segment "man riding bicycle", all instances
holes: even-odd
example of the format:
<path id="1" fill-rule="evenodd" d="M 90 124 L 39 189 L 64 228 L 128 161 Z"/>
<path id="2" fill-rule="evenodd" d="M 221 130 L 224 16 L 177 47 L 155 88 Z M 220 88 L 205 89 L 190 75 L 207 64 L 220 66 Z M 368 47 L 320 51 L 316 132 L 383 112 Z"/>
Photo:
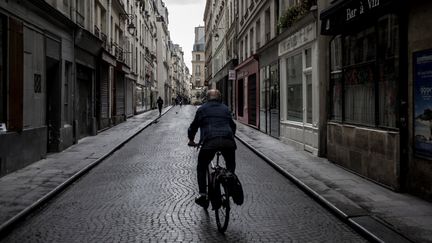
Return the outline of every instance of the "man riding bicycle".
<path id="1" fill-rule="evenodd" d="M 233 120 L 230 112 L 227 106 L 221 103 L 221 93 L 217 90 L 214 89 L 207 92 L 207 102 L 198 108 L 193 121 L 188 130 L 189 146 L 196 146 L 194 139 L 199 128 L 200 130 L 200 140 L 198 144 L 202 146 L 201 147 L 198 157 L 197 173 L 199 192 L 199 196 L 195 198 L 195 202 L 199 205 L 207 208 L 209 201 L 208 202 L 206 183 L 206 174 L 208 165 L 215 155 L 217 151 L 220 151 L 226 163 L 226 168 L 233 173 L 235 172 L 235 156 L 236 144 L 234 139 L 234 135 L 236 130 L 236 126 Z"/>

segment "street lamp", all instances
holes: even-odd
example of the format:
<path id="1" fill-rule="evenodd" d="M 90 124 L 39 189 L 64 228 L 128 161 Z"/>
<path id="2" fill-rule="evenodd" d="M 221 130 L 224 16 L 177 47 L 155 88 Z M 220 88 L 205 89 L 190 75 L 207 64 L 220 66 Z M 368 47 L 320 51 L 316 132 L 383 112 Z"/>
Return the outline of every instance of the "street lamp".
<path id="1" fill-rule="evenodd" d="M 128 23 L 127 29 L 130 34 L 133 35 L 135 34 L 136 27 L 132 21 L 135 17 L 135 15 L 131 14 L 127 14 L 127 13 L 125 14 L 120 14 L 120 18 L 124 19 L 128 19 L 129 20 Z"/>
<path id="2" fill-rule="evenodd" d="M 129 23 L 127 27 L 128 32 L 132 35 L 136 34 L 135 33 L 136 28 L 134 24 L 133 23 Z"/>

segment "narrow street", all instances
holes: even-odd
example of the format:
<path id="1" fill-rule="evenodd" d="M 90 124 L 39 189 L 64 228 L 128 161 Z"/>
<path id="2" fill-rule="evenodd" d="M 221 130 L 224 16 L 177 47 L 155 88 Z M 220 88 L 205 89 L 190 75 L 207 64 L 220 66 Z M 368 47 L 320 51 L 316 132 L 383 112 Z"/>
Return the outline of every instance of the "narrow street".
<path id="1" fill-rule="evenodd" d="M 175 106 L 157 122 L 153 124 L 71 186 L 40 210 L 36 212 L 5 238 L 3 242 L 135 242 L 152 241 L 219 242 L 223 241 L 242 242 L 364 242 L 363 238 L 317 203 L 242 144 L 237 141 L 237 174 L 242 182 L 245 193 L 245 203 L 241 206 L 234 205 L 231 212 L 232 217 L 225 235 L 218 233 L 213 210 L 206 214 L 204 210 L 195 204 L 193 200 L 197 193 L 196 176 L 196 166 L 197 150 L 187 147 L 187 128 L 197 108 L 193 106 Z"/>

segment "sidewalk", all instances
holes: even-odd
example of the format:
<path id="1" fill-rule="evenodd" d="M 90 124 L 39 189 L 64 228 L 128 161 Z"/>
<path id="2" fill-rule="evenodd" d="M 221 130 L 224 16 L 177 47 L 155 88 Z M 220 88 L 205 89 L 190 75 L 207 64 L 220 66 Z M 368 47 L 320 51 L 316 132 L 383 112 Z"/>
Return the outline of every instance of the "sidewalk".
<path id="1" fill-rule="evenodd" d="M 76 144 L 61 152 L 48 155 L 47 158 L 36 162 L 24 168 L 0 178 L 0 236 L 7 232 L 16 223 L 58 193 L 67 186 L 74 182 L 78 178 L 111 154 L 141 131 L 153 123 L 159 116 L 158 110 L 151 110 L 128 119 L 124 122 L 102 132 L 95 136 L 90 136 L 82 139 Z M 162 113 L 164 114 L 172 107 L 170 106 L 163 109 Z"/>
<path id="2" fill-rule="evenodd" d="M 299 151 L 290 146 L 255 129 L 237 122 L 237 138 L 254 151 L 310 195 L 358 230 L 364 233 L 376 241 L 387 242 L 432 242 L 432 203 L 428 202 L 407 194 L 397 193 L 376 184 L 344 169 L 323 158 L 316 157 L 304 151 Z"/>

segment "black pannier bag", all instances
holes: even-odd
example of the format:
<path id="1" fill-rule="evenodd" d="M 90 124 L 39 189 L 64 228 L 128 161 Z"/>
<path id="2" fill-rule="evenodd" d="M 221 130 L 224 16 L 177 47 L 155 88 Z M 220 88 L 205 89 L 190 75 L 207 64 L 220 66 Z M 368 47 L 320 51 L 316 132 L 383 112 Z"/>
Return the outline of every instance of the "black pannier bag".
<path id="1" fill-rule="evenodd" d="M 242 205 L 244 201 L 244 196 L 242 186 L 237 176 L 233 173 L 224 168 L 218 172 L 215 179 L 216 179 L 215 183 L 222 183 L 228 191 L 228 193 L 232 198 L 235 204 L 240 205 Z M 216 185 L 217 189 L 215 189 L 219 192 L 213 193 L 220 198 L 220 189 L 217 185 L 219 184 L 213 184 Z"/>

